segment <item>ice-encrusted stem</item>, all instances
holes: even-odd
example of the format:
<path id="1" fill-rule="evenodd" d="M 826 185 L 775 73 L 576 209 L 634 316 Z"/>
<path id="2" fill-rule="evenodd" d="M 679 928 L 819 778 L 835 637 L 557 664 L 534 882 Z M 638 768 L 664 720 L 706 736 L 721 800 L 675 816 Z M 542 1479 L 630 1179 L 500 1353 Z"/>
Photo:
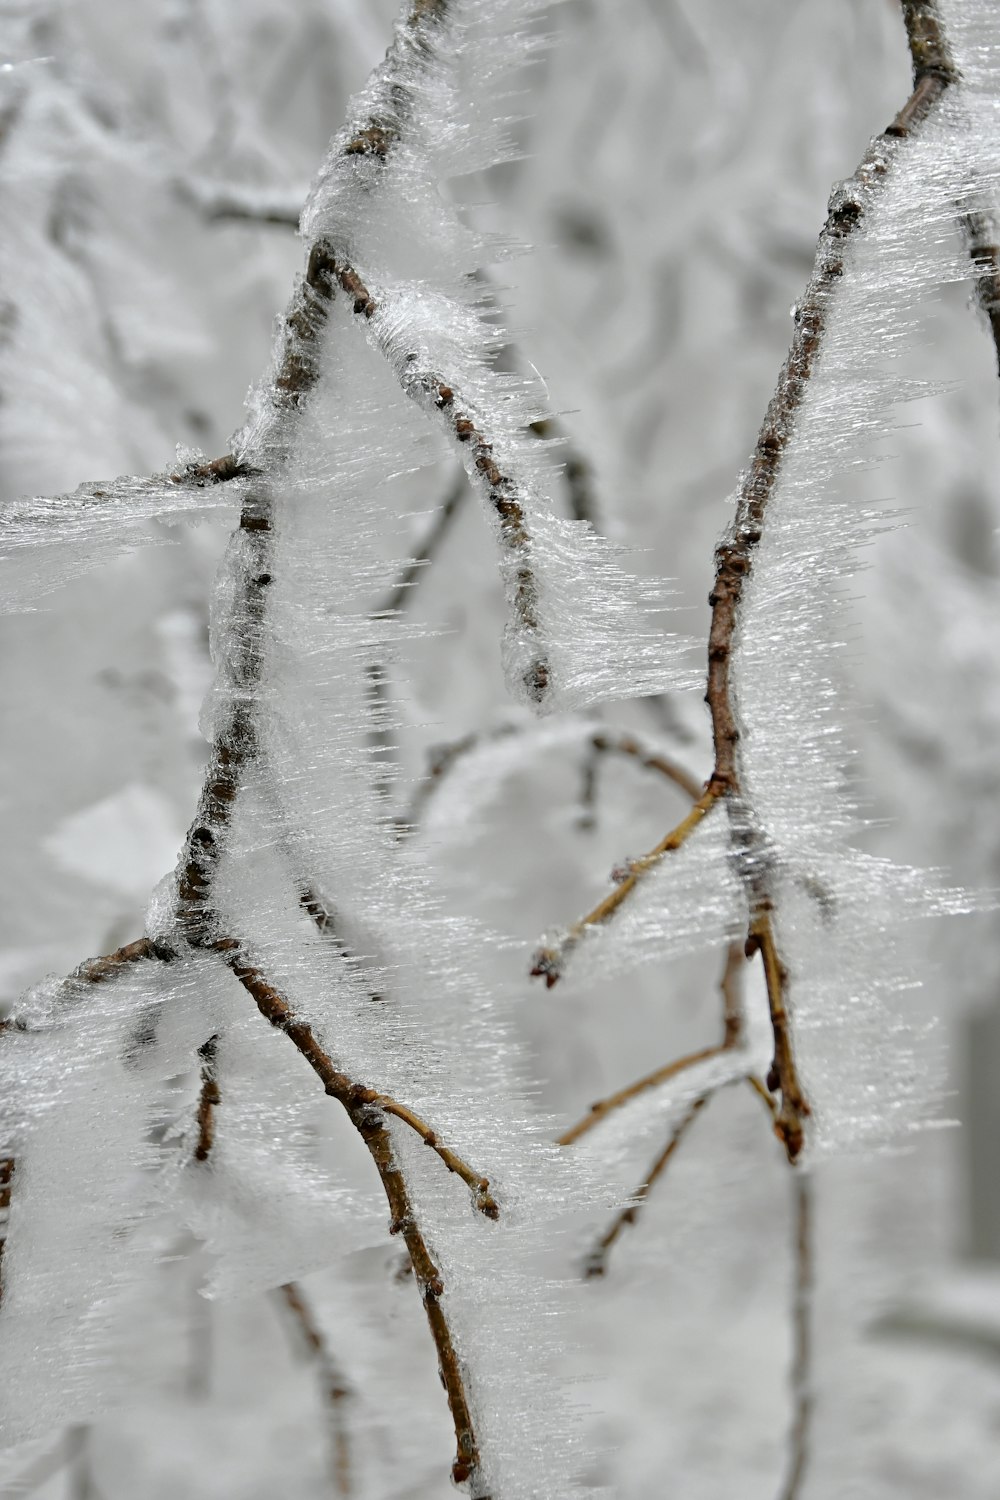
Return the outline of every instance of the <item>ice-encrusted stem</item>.
<path id="1" fill-rule="evenodd" d="M 488 1218 L 496 1219 L 500 1211 L 491 1193 L 489 1180 L 466 1163 L 461 1157 L 442 1142 L 435 1131 L 413 1111 L 390 1096 L 356 1081 L 338 1069 L 310 1026 L 296 1017 L 287 1000 L 266 978 L 258 967 L 248 961 L 239 943 L 230 938 L 212 943 L 211 950 L 218 953 L 256 1003 L 262 1015 L 278 1030 L 287 1036 L 323 1084 L 326 1093 L 340 1103 L 355 1124 L 358 1110 L 366 1110 L 395 1118 L 409 1127 L 470 1190 L 477 1209 Z"/>
<path id="2" fill-rule="evenodd" d="M 957 76 L 946 51 L 931 0 L 914 0 L 904 7 L 914 60 L 914 91 L 889 126 L 870 145 L 854 174 L 835 189 L 818 243 L 811 280 L 795 310 L 794 335 L 748 466 L 740 476 L 734 522 L 716 552 L 708 648 L 707 702 L 712 724 L 714 765 L 703 795 L 686 819 L 641 860 L 632 862 L 627 876 L 592 912 L 572 925 L 559 943 L 537 951 L 531 971 L 552 986 L 560 978 L 566 958 L 586 932 L 611 920 L 646 874 L 686 841 L 717 801 L 727 804 L 735 865 L 748 905 L 748 955 L 760 952 L 764 966 L 775 1051 L 767 1084 L 782 1096 L 774 1127 L 792 1163 L 802 1152 L 810 1107 L 796 1065 L 787 971 L 781 956 L 775 926 L 773 866 L 768 834 L 756 814 L 740 749 L 741 727 L 732 674 L 733 659 L 738 655 L 743 601 L 765 531 L 768 506 L 821 353 L 832 301 L 846 272 L 850 242 L 866 221 L 899 154 L 902 144 L 918 130 Z"/>
<path id="3" fill-rule="evenodd" d="M 748 787 L 740 750 L 741 728 L 731 669 L 738 646 L 742 602 L 765 531 L 767 508 L 822 349 L 832 299 L 847 270 L 848 247 L 870 212 L 904 142 L 925 121 L 956 75 L 929 44 L 916 67 L 913 93 L 887 129 L 873 141 L 853 176 L 836 188 L 819 241 L 812 278 L 796 309 L 793 339 L 748 466 L 740 478 L 734 525 L 716 552 L 716 576 L 709 602 L 713 611 L 709 635 L 707 703 L 711 714 L 715 759 L 709 786 L 725 799 L 731 822 L 733 852 L 749 905 L 749 950 L 762 953 L 775 1047 L 769 1086 L 781 1093 L 781 1106 L 774 1126 L 793 1162 L 805 1145 L 805 1122 L 811 1110 L 796 1066 L 786 972 L 774 927 L 774 895 L 767 831 L 760 825 Z M 928 7 L 916 4 L 910 9 L 922 15 Z"/>
<path id="4" fill-rule="evenodd" d="M 358 1084 L 336 1069 L 308 1025 L 296 1019 L 284 997 L 245 959 L 234 944 L 215 945 L 268 1022 L 289 1037 L 323 1083 L 326 1092 L 340 1103 L 371 1154 L 390 1208 L 390 1234 L 402 1234 L 438 1354 L 439 1368 L 453 1420 L 458 1451 L 451 1471 L 456 1484 L 471 1480 L 476 1500 L 486 1500 L 479 1483 L 480 1455 L 463 1372 L 442 1301 L 446 1288 L 419 1224 L 405 1176 L 396 1155 L 387 1117 L 392 1115 L 409 1125 L 473 1191 L 477 1208 L 489 1218 L 498 1217 L 487 1179 L 479 1177 L 443 1145 L 417 1117 L 386 1096 Z"/>

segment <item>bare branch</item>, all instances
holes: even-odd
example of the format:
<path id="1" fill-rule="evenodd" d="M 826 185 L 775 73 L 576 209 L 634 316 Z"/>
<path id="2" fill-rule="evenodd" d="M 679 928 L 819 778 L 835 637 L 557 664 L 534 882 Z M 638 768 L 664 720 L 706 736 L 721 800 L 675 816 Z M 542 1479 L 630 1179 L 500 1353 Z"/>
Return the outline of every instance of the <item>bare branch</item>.
<path id="1" fill-rule="evenodd" d="M 606 1273 L 608 1255 L 624 1229 L 635 1224 L 644 1205 L 657 1181 L 663 1174 L 692 1124 L 711 1097 L 711 1092 L 706 1092 L 695 1098 L 672 1131 L 666 1145 L 654 1161 L 646 1177 L 634 1195 L 632 1203 L 616 1216 L 608 1229 L 600 1238 L 588 1256 L 584 1268 L 584 1274 L 589 1279 L 601 1277 Z"/>
<path id="2" fill-rule="evenodd" d="M 626 1087 L 592 1105 L 589 1113 L 558 1138 L 558 1145 L 572 1145 L 615 1111 L 643 1094 L 659 1087 L 691 1068 L 738 1048 L 743 1038 L 744 1019 L 739 977 L 744 961 L 743 951 L 738 943 L 728 945 L 719 987 L 723 1002 L 724 1037 L 720 1044 L 688 1054 L 644 1076 Z M 705 1092 L 707 1097 L 723 1084 L 714 1084 Z"/>
<path id="3" fill-rule="evenodd" d="M 799 1170 L 795 1172 L 794 1189 L 795 1204 L 794 1249 L 795 1273 L 792 1323 L 793 1335 L 793 1353 L 791 1375 L 793 1418 L 789 1436 L 788 1471 L 781 1493 L 781 1500 L 797 1500 L 801 1494 L 809 1457 L 809 1440 L 813 1405 L 812 1374 L 813 1211 L 811 1179 Z"/>
<path id="4" fill-rule="evenodd" d="M 331 1464 L 334 1492 L 342 1498 L 353 1493 L 350 1437 L 345 1416 L 345 1406 L 354 1394 L 352 1387 L 330 1352 L 329 1344 L 316 1321 L 300 1284 L 291 1282 L 282 1286 L 279 1293 L 295 1324 L 304 1343 L 320 1369 L 331 1427 Z"/>

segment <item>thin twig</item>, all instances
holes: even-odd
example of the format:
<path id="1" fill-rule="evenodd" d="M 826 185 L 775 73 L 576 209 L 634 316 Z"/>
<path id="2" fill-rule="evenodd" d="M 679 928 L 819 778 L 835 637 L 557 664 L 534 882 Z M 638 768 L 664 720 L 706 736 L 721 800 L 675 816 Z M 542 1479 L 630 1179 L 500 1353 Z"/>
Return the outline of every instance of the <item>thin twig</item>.
<path id="1" fill-rule="evenodd" d="M 328 1342 L 314 1316 L 299 1283 L 289 1282 L 279 1289 L 283 1301 L 296 1324 L 301 1337 L 321 1372 L 331 1428 L 331 1466 L 334 1490 L 337 1495 L 345 1497 L 352 1495 L 352 1470 L 350 1436 L 346 1420 L 345 1407 L 354 1394 L 350 1383 L 331 1355 Z"/>
<path id="2" fill-rule="evenodd" d="M 318 1327 L 310 1312 L 304 1295 L 296 1283 L 288 1283 L 280 1288 L 285 1303 L 295 1318 L 310 1350 L 323 1371 L 325 1400 L 329 1403 L 332 1428 L 331 1466 L 335 1492 L 343 1497 L 351 1494 L 349 1438 L 343 1412 L 343 1402 L 351 1393 L 350 1386 L 333 1359 Z M 201 1086 L 196 1115 L 198 1135 L 193 1157 L 196 1162 L 204 1164 L 211 1155 L 215 1138 L 215 1113 L 222 1101 L 216 1070 L 218 1035 L 214 1035 L 198 1049 L 201 1062 Z"/>
<path id="3" fill-rule="evenodd" d="M 765 971 L 775 1048 L 768 1084 L 782 1093 L 774 1128 L 792 1162 L 802 1151 L 810 1108 L 797 1070 L 792 1042 L 787 970 L 778 950 L 773 921 L 773 896 L 769 844 L 744 787 L 740 751 L 740 726 L 730 673 L 743 599 L 764 530 L 767 508 L 817 363 L 828 321 L 831 299 L 846 271 L 848 244 L 868 215 L 904 141 L 925 121 L 956 75 L 943 45 L 933 0 L 906 0 L 905 11 L 914 60 L 914 92 L 886 130 L 872 143 L 853 176 L 837 188 L 818 245 L 812 278 L 797 308 L 792 342 L 749 464 L 740 479 L 734 525 L 716 553 L 716 576 L 709 602 L 712 610 L 708 647 L 707 701 L 712 725 L 715 765 L 702 797 L 687 819 L 649 854 L 631 866 L 628 876 L 596 908 L 570 928 L 562 942 L 536 953 L 531 972 L 552 985 L 559 979 L 566 956 L 587 930 L 607 922 L 622 907 L 643 874 L 683 843 L 716 800 L 725 801 L 730 817 L 732 847 L 749 908 L 748 953 L 760 951 Z"/>
<path id="4" fill-rule="evenodd" d="M 794 1239 L 795 1274 L 792 1323 L 793 1341 L 791 1380 L 793 1415 L 788 1448 L 788 1471 L 781 1493 L 781 1500 L 799 1500 L 809 1458 L 809 1440 L 814 1400 L 812 1386 L 813 1205 L 811 1179 L 799 1169 L 794 1178 L 795 1214 Z"/>
<path id="5" fill-rule="evenodd" d="M 739 944 L 731 943 L 727 948 L 719 989 L 723 1000 L 723 1039 L 721 1043 L 686 1055 L 645 1075 L 626 1087 L 594 1103 L 586 1115 L 558 1138 L 558 1144 L 564 1146 L 573 1144 L 617 1110 L 643 1094 L 659 1087 L 691 1068 L 738 1048 L 743 1038 L 744 1020 L 739 978 L 744 961 L 743 952 Z"/>
<path id="6" fill-rule="evenodd" d="M 216 1062 L 219 1037 L 216 1033 L 199 1048 L 201 1086 L 196 1118 L 198 1133 L 194 1156 L 195 1160 L 202 1163 L 208 1160 L 214 1144 L 215 1126 L 215 1111 L 220 1102 L 220 1093 L 216 1072 Z"/>
<path id="7" fill-rule="evenodd" d="M 710 782 L 695 804 L 682 820 L 647 854 L 630 862 L 612 891 L 588 913 L 570 926 L 557 944 L 542 946 L 533 955 L 530 973 L 533 977 L 544 977 L 547 988 L 552 988 L 562 976 L 566 960 L 586 933 L 607 923 L 615 914 L 646 874 L 656 868 L 667 854 L 675 852 L 684 845 L 722 794 L 717 785 Z"/>
<path id="8" fill-rule="evenodd" d="M 705 1092 L 694 1099 L 672 1131 L 666 1145 L 658 1155 L 643 1182 L 634 1194 L 632 1203 L 616 1215 L 607 1231 L 602 1235 L 586 1259 L 584 1273 L 588 1279 L 603 1277 L 606 1272 L 608 1255 L 624 1229 L 635 1224 L 641 1210 L 657 1181 L 661 1177 L 690 1127 L 711 1097 L 711 1092 Z"/>
<path id="9" fill-rule="evenodd" d="M 220 940 L 212 945 L 213 951 L 218 952 L 253 999 L 264 1017 L 277 1029 L 287 1035 L 323 1084 L 326 1093 L 342 1105 L 352 1120 L 365 1109 L 378 1117 L 389 1115 L 407 1125 L 471 1191 L 476 1208 L 488 1218 L 497 1219 L 499 1208 L 490 1191 L 489 1179 L 478 1173 L 441 1141 L 435 1131 L 414 1112 L 388 1095 L 356 1082 L 336 1067 L 308 1024 L 296 1019 L 287 1001 L 243 955 L 240 946 L 232 940 Z"/>
<path id="10" fill-rule="evenodd" d="M 655 1070 L 622 1089 L 594 1103 L 589 1113 L 558 1138 L 558 1145 L 566 1146 L 574 1144 L 618 1109 L 645 1093 L 661 1087 L 689 1069 L 722 1055 L 729 1049 L 724 1043 L 691 1053 Z"/>

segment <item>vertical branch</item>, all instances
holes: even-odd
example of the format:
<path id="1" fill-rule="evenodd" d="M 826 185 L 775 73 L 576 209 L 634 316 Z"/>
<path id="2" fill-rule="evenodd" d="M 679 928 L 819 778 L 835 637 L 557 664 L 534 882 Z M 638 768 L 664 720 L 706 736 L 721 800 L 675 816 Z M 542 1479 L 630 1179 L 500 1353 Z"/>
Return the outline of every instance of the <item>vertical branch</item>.
<path id="1" fill-rule="evenodd" d="M 957 219 L 966 251 L 973 265 L 975 298 L 989 325 L 1000 373 L 1000 231 L 994 214 L 983 208 L 962 210 Z M 902 10 L 915 81 L 923 71 L 934 70 L 951 79 L 958 78 L 937 0 L 902 0 Z"/>
<path id="2" fill-rule="evenodd" d="M 355 1106 L 348 1109 L 350 1118 L 367 1146 L 377 1169 L 390 1209 L 390 1234 L 402 1234 L 437 1352 L 439 1374 L 446 1393 L 455 1432 L 457 1451 L 452 1467 L 452 1478 L 457 1485 L 471 1480 L 474 1500 L 489 1500 L 482 1488 L 479 1449 L 462 1367 L 455 1347 L 443 1302 L 445 1291 L 444 1283 L 416 1217 L 407 1182 L 397 1160 L 389 1128 L 377 1112 L 366 1106 Z"/>
<path id="3" fill-rule="evenodd" d="M 781 1500 L 799 1500 L 808 1464 L 810 1427 L 813 1408 L 812 1364 L 813 1234 L 813 1197 L 811 1180 L 800 1169 L 794 1175 L 795 1218 L 794 1227 L 794 1256 L 795 1274 L 792 1319 L 793 1347 L 791 1378 L 793 1417 L 789 1438 L 787 1475 L 781 1493 Z"/>
<path id="4" fill-rule="evenodd" d="M 9 1156 L 0 1159 L 0 1304 L 2 1304 L 4 1291 L 3 1262 L 7 1236 L 7 1227 L 11 1198 L 11 1189 L 15 1168 L 15 1159 Z"/>
<path id="5" fill-rule="evenodd" d="M 215 1125 L 215 1110 L 220 1102 L 220 1093 L 216 1075 L 216 1060 L 219 1037 L 216 1033 L 198 1049 L 201 1062 L 201 1087 L 196 1118 L 198 1135 L 194 1155 L 195 1160 L 202 1163 L 208 1160 L 214 1143 Z"/>
<path id="6" fill-rule="evenodd" d="M 732 843 L 749 905 L 749 950 L 762 952 L 776 1049 L 768 1082 L 782 1095 L 775 1128 L 791 1162 L 799 1156 L 805 1142 L 805 1121 L 811 1111 L 797 1070 L 792 1043 L 787 971 L 779 953 L 774 929 L 772 863 L 767 832 L 759 824 L 748 789 L 740 749 L 741 730 L 731 675 L 744 594 L 764 532 L 768 506 L 816 366 L 827 325 L 831 298 L 846 271 L 848 244 L 866 218 L 898 154 L 899 145 L 923 123 L 956 75 L 936 42 L 931 5 L 915 0 L 907 7 L 917 62 L 914 92 L 894 120 L 872 144 L 854 175 L 836 190 L 819 242 L 813 276 L 797 309 L 792 343 L 747 469 L 741 477 L 734 526 L 716 553 L 716 577 L 709 600 L 712 610 L 709 639 L 707 700 L 712 722 L 715 762 L 709 785 L 725 798 L 731 819 Z"/>
<path id="7" fill-rule="evenodd" d="M 310 1353 L 321 1370 L 331 1427 L 331 1463 L 334 1491 L 338 1496 L 345 1497 L 352 1495 L 352 1467 L 349 1433 L 345 1417 L 345 1406 L 354 1394 L 349 1382 L 334 1360 L 300 1285 L 291 1281 L 280 1288 L 280 1293 Z"/>

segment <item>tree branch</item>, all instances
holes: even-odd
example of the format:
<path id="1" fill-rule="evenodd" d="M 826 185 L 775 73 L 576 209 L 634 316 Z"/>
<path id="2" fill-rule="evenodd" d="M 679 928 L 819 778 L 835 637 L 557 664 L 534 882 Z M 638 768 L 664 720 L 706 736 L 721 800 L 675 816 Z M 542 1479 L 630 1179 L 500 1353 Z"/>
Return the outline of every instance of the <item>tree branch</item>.
<path id="1" fill-rule="evenodd" d="M 817 249 L 812 278 L 796 309 L 793 339 L 748 466 L 740 478 L 734 524 L 716 553 L 716 575 L 710 599 L 707 699 L 712 725 L 715 765 L 704 792 L 686 819 L 646 856 L 630 865 L 628 874 L 607 897 L 569 929 L 560 944 L 537 951 L 530 971 L 551 986 L 559 980 L 566 957 L 587 930 L 605 924 L 623 906 L 643 875 L 683 844 L 717 800 L 727 803 L 733 852 L 748 904 L 748 951 L 762 953 L 776 1050 L 768 1083 L 781 1092 L 782 1104 L 774 1125 L 791 1162 L 802 1152 L 810 1107 L 797 1071 L 792 1043 L 787 971 L 778 951 L 773 919 L 773 898 L 768 836 L 759 823 L 745 785 L 740 753 L 740 728 L 731 675 L 742 602 L 764 532 L 767 509 L 821 350 L 832 298 L 845 273 L 848 244 L 870 212 L 904 141 L 924 122 L 956 76 L 936 24 L 933 0 L 908 0 L 904 7 L 915 62 L 915 86 L 910 98 L 884 132 L 870 145 L 854 175 L 836 189 Z"/>
<path id="2" fill-rule="evenodd" d="M 797 1500 L 801 1494 L 809 1457 L 809 1441 L 813 1406 L 812 1377 L 813 1211 L 811 1179 L 799 1169 L 794 1174 L 795 1217 L 794 1232 L 794 1251 L 795 1273 L 792 1323 L 793 1347 L 791 1378 L 793 1417 L 789 1438 L 788 1471 L 781 1493 L 781 1500 Z"/>
<path id="3" fill-rule="evenodd" d="M 331 1465 L 335 1493 L 343 1498 L 353 1493 L 350 1437 L 345 1417 L 345 1405 L 355 1395 L 350 1383 L 331 1355 L 328 1344 L 298 1283 L 290 1282 L 280 1288 L 280 1294 L 306 1346 L 322 1372 L 325 1398 L 329 1409 L 332 1442 Z"/>

